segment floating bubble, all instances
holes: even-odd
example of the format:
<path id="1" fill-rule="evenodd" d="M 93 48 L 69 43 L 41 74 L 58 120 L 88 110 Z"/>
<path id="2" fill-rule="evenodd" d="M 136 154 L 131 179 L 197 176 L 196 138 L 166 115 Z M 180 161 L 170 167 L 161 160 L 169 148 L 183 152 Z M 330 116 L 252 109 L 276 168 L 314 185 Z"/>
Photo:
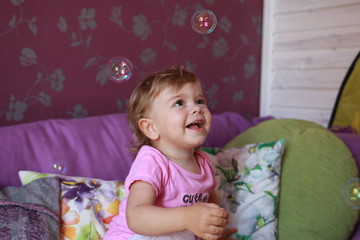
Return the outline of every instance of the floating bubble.
<path id="1" fill-rule="evenodd" d="M 59 174 L 65 174 L 67 170 L 67 166 L 64 162 L 58 161 L 56 161 L 52 163 L 50 169 L 52 173 Z"/>
<path id="2" fill-rule="evenodd" d="M 345 202 L 351 207 L 356 209 L 360 209 L 360 178 L 353 178 L 349 180 L 346 183 L 343 188 L 342 195 Z"/>
<path id="3" fill-rule="evenodd" d="M 109 79 L 113 81 L 118 83 L 122 83 L 127 81 L 131 78 L 133 71 L 133 66 L 129 59 L 122 57 L 115 57 L 111 59 L 110 59 L 107 65 L 106 73 Z"/>
<path id="4" fill-rule="evenodd" d="M 208 34 L 212 32 L 215 28 L 217 24 L 217 20 L 215 15 L 212 11 L 208 10 L 197 10 L 192 16 L 191 23 L 193 28 L 195 32 L 202 34 Z"/>

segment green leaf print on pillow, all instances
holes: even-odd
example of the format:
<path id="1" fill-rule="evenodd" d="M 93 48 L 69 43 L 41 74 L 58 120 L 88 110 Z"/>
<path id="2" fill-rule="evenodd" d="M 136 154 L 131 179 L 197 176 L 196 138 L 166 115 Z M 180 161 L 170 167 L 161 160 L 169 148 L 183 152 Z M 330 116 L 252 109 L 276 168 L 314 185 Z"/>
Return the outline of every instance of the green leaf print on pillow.
<path id="1" fill-rule="evenodd" d="M 249 144 L 239 148 L 222 149 L 217 152 L 216 155 L 210 156 L 215 167 L 216 175 L 218 185 L 216 192 L 220 199 L 221 205 L 230 213 L 230 227 L 238 227 L 238 232 L 233 236 L 237 239 L 255 239 L 262 237 L 265 239 L 276 239 L 277 231 L 277 214 L 280 176 L 281 170 L 281 158 L 284 148 L 284 140 L 278 140 L 272 142 Z"/>

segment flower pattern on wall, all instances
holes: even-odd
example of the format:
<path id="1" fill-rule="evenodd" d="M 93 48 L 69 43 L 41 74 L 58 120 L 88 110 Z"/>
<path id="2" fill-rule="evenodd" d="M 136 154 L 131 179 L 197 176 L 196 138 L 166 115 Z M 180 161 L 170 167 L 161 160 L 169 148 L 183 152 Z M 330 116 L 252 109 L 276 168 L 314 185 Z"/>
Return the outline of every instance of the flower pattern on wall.
<path id="1" fill-rule="evenodd" d="M 237 112 L 248 118 L 258 116 L 260 73 L 262 0 L 230 0 L 225 2 L 218 0 L 191 0 L 186 2 L 157 0 L 140 0 L 135 2 L 122 0 L 102 1 L 91 0 L 67 1 L 54 0 L 50 3 L 45 0 L 32 1 L 26 0 L 3 0 L 0 12 L 0 30 L 1 58 L 0 70 L 2 85 L 0 89 L 0 126 L 22 123 L 53 118 L 75 118 L 126 111 L 130 94 L 136 85 L 146 74 L 176 65 L 182 65 L 195 72 L 202 80 L 211 111 L 217 113 L 228 111 Z M 119 84 L 110 81 L 106 75 L 107 61 L 116 56 L 128 57 L 134 66 L 133 76 L 129 81 Z M 218 23 L 214 31 L 206 35 L 196 33 L 191 26 L 191 16 L 198 9 L 208 9 L 215 13 Z"/>

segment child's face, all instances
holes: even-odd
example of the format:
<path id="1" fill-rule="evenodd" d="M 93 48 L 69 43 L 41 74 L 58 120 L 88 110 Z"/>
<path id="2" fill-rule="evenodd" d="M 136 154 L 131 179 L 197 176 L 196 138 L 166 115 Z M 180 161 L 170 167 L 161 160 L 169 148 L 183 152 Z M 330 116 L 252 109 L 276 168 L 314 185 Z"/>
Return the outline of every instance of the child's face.
<path id="1" fill-rule="evenodd" d="M 202 93 L 202 90 L 199 84 L 191 83 L 186 83 L 182 88 L 177 91 L 173 91 L 172 89 L 165 89 L 155 99 L 152 107 L 149 113 L 149 117 L 151 118 L 159 134 L 159 138 L 153 142 L 156 147 L 164 147 L 182 150 L 189 150 L 199 146 L 204 142 L 209 132 L 211 124 L 211 115 L 206 104 L 206 101 Z"/>

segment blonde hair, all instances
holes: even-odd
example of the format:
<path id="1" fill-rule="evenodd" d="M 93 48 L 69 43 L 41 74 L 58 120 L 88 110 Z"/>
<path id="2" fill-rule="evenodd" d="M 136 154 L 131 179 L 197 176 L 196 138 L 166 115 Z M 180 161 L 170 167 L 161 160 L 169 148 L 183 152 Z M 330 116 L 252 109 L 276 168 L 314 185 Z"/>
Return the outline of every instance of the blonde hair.
<path id="1" fill-rule="evenodd" d="M 134 148 L 133 150 L 137 151 L 144 145 L 150 145 L 150 141 L 141 130 L 138 125 L 139 119 L 146 117 L 146 115 L 150 109 L 153 103 L 155 98 L 165 89 L 169 87 L 176 91 L 180 89 L 184 84 L 189 83 L 200 83 L 198 77 L 192 72 L 188 71 L 181 67 L 174 67 L 158 72 L 154 73 L 150 75 L 141 81 L 137 86 L 132 93 L 129 101 L 128 114 L 128 118 L 133 135 L 133 140 L 132 144 Z"/>

